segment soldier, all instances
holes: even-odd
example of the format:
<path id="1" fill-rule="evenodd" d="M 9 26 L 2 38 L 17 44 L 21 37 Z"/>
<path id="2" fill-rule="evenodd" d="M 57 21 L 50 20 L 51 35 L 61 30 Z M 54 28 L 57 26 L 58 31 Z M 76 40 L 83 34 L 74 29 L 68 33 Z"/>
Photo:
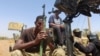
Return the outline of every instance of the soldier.
<path id="1" fill-rule="evenodd" d="M 57 9 L 53 11 L 54 14 L 50 16 L 49 21 L 49 27 L 52 28 L 53 28 L 54 35 L 57 37 L 55 37 L 55 41 L 56 47 L 58 43 L 61 47 L 64 43 L 64 37 L 63 39 L 62 34 L 64 31 L 64 27 L 63 22 L 59 15 L 61 12 L 61 11 Z"/>
<path id="2" fill-rule="evenodd" d="M 74 46 L 80 50 L 82 52 L 86 54 L 86 56 L 91 53 L 92 55 L 93 56 L 100 56 L 100 51 L 96 46 L 94 42 L 97 42 L 99 43 L 100 43 L 100 42 L 98 42 L 99 41 L 96 39 L 98 39 L 96 35 L 96 34 L 89 33 L 91 34 L 87 35 L 87 36 L 89 40 L 89 44 L 88 42 L 87 46 L 83 46 L 83 45 L 80 40 L 76 41 L 75 45 Z M 100 44 L 98 45 L 100 48 Z"/>
<path id="3" fill-rule="evenodd" d="M 40 53 L 40 44 L 42 40 L 43 42 L 43 52 L 42 56 L 46 56 L 46 53 L 45 55 L 47 44 L 50 48 L 51 54 L 53 52 L 54 48 L 54 46 L 51 41 L 47 41 L 50 39 L 48 35 L 48 32 L 46 32 L 42 31 L 44 26 L 43 17 L 44 16 L 37 16 L 35 23 L 35 26 L 37 27 L 32 28 L 34 27 L 27 29 L 23 30 L 23 32 L 21 34 L 20 38 L 17 40 L 13 49 L 15 51 L 11 52 L 11 55 L 13 56 L 17 56 L 15 55 L 20 56 L 40 56 L 39 51 Z"/>
<path id="4" fill-rule="evenodd" d="M 80 29 L 76 28 L 78 29 L 74 29 L 73 32 L 74 37 L 74 41 L 81 40 L 81 35 L 82 31 L 81 33 Z M 83 53 L 81 53 L 78 49 L 74 47 L 74 55 L 83 55 Z M 84 42 L 82 41 L 81 41 L 82 43 Z"/>

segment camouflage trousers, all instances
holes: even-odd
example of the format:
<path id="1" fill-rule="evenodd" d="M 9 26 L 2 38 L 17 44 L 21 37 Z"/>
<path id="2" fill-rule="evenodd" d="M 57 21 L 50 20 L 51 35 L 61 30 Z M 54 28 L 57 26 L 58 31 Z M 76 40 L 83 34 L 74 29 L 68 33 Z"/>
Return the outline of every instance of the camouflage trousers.
<path id="1" fill-rule="evenodd" d="M 20 50 L 16 50 L 12 52 L 11 51 L 11 56 L 40 56 L 39 53 L 34 53 L 22 52 Z M 45 52 L 46 56 L 65 56 L 65 52 L 62 48 L 58 48 L 56 49 L 51 53 L 50 51 L 46 51 L 46 54 Z"/>
<path id="2" fill-rule="evenodd" d="M 31 53 L 25 52 L 18 50 L 14 50 L 16 51 L 11 52 L 11 56 L 39 56 L 39 53 Z"/>

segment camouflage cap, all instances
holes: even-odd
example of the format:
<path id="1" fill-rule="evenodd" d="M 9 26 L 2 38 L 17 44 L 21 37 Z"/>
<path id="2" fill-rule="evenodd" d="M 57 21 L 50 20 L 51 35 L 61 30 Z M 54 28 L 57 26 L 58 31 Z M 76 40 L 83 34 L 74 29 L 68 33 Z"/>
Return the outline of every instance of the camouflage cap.
<path id="1" fill-rule="evenodd" d="M 75 29 L 74 28 L 73 32 L 81 32 L 79 28 Z"/>

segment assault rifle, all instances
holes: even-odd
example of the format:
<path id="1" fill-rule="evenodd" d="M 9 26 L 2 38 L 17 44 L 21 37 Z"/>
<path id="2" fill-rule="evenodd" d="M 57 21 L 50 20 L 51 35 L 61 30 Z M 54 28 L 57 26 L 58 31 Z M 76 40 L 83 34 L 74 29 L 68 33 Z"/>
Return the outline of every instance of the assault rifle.
<path id="1" fill-rule="evenodd" d="M 45 4 L 42 6 L 43 10 L 43 18 L 44 26 L 42 30 L 42 31 L 46 31 L 46 21 L 45 10 Z M 43 41 L 41 41 L 40 48 L 40 56 L 44 55 L 43 54 Z"/>

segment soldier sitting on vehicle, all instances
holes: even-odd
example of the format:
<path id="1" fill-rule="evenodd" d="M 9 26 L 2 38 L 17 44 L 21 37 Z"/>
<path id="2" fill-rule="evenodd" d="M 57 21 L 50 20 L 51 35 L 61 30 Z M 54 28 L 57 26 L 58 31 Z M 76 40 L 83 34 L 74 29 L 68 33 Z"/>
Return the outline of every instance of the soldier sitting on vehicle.
<path id="1" fill-rule="evenodd" d="M 44 27 L 44 25 L 43 16 L 37 16 L 35 23 L 35 26 L 37 27 L 33 28 L 34 27 L 27 29 L 23 30 L 23 32 L 22 32 L 20 37 L 16 42 L 12 52 L 11 51 L 11 56 L 38 56 L 42 55 L 38 52 L 40 52 L 40 46 L 42 40 L 43 42 L 43 46 L 42 44 L 43 48 L 43 51 L 42 56 L 46 56 L 46 50 L 47 44 L 49 46 L 51 54 L 50 56 L 52 55 L 53 51 L 55 51 L 54 46 L 51 41 L 47 41 L 51 38 L 48 36 L 48 32 L 46 31 L 42 31 Z M 65 55 L 59 52 L 56 53 L 60 53 L 59 54 L 64 56 Z"/>
<path id="2" fill-rule="evenodd" d="M 64 39 L 62 34 L 64 31 L 64 24 L 62 20 L 59 15 L 61 12 L 61 11 L 57 9 L 58 10 L 54 10 L 53 12 L 54 14 L 50 16 L 49 21 L 49 27 L 52 28 L 55 36 L 54 38 L 54 42 L 56 46 L 59 45 L 61 46 L 64 45 Z"/>
<path id="3" fill-rule="evenodd" d="M 90 32 L 87 36 L 89 40 L 88 44 L 86 45 L 88 46 L 84 46 L 81 42 L 83 42 L 81 40 L 75 41 L 77 42 L 73 45 L 80 50 L 82 52 L 86 54 L 86 56 L 91 53 L 92 55 L 93 56 L 100 56 L 100 51 L 97 47 L 97 45 L 100 49 L 100 41 L 99 42 L 97 34 L 91 33 Z M 97 44 L 98 42 L 99 44 Z"/>

